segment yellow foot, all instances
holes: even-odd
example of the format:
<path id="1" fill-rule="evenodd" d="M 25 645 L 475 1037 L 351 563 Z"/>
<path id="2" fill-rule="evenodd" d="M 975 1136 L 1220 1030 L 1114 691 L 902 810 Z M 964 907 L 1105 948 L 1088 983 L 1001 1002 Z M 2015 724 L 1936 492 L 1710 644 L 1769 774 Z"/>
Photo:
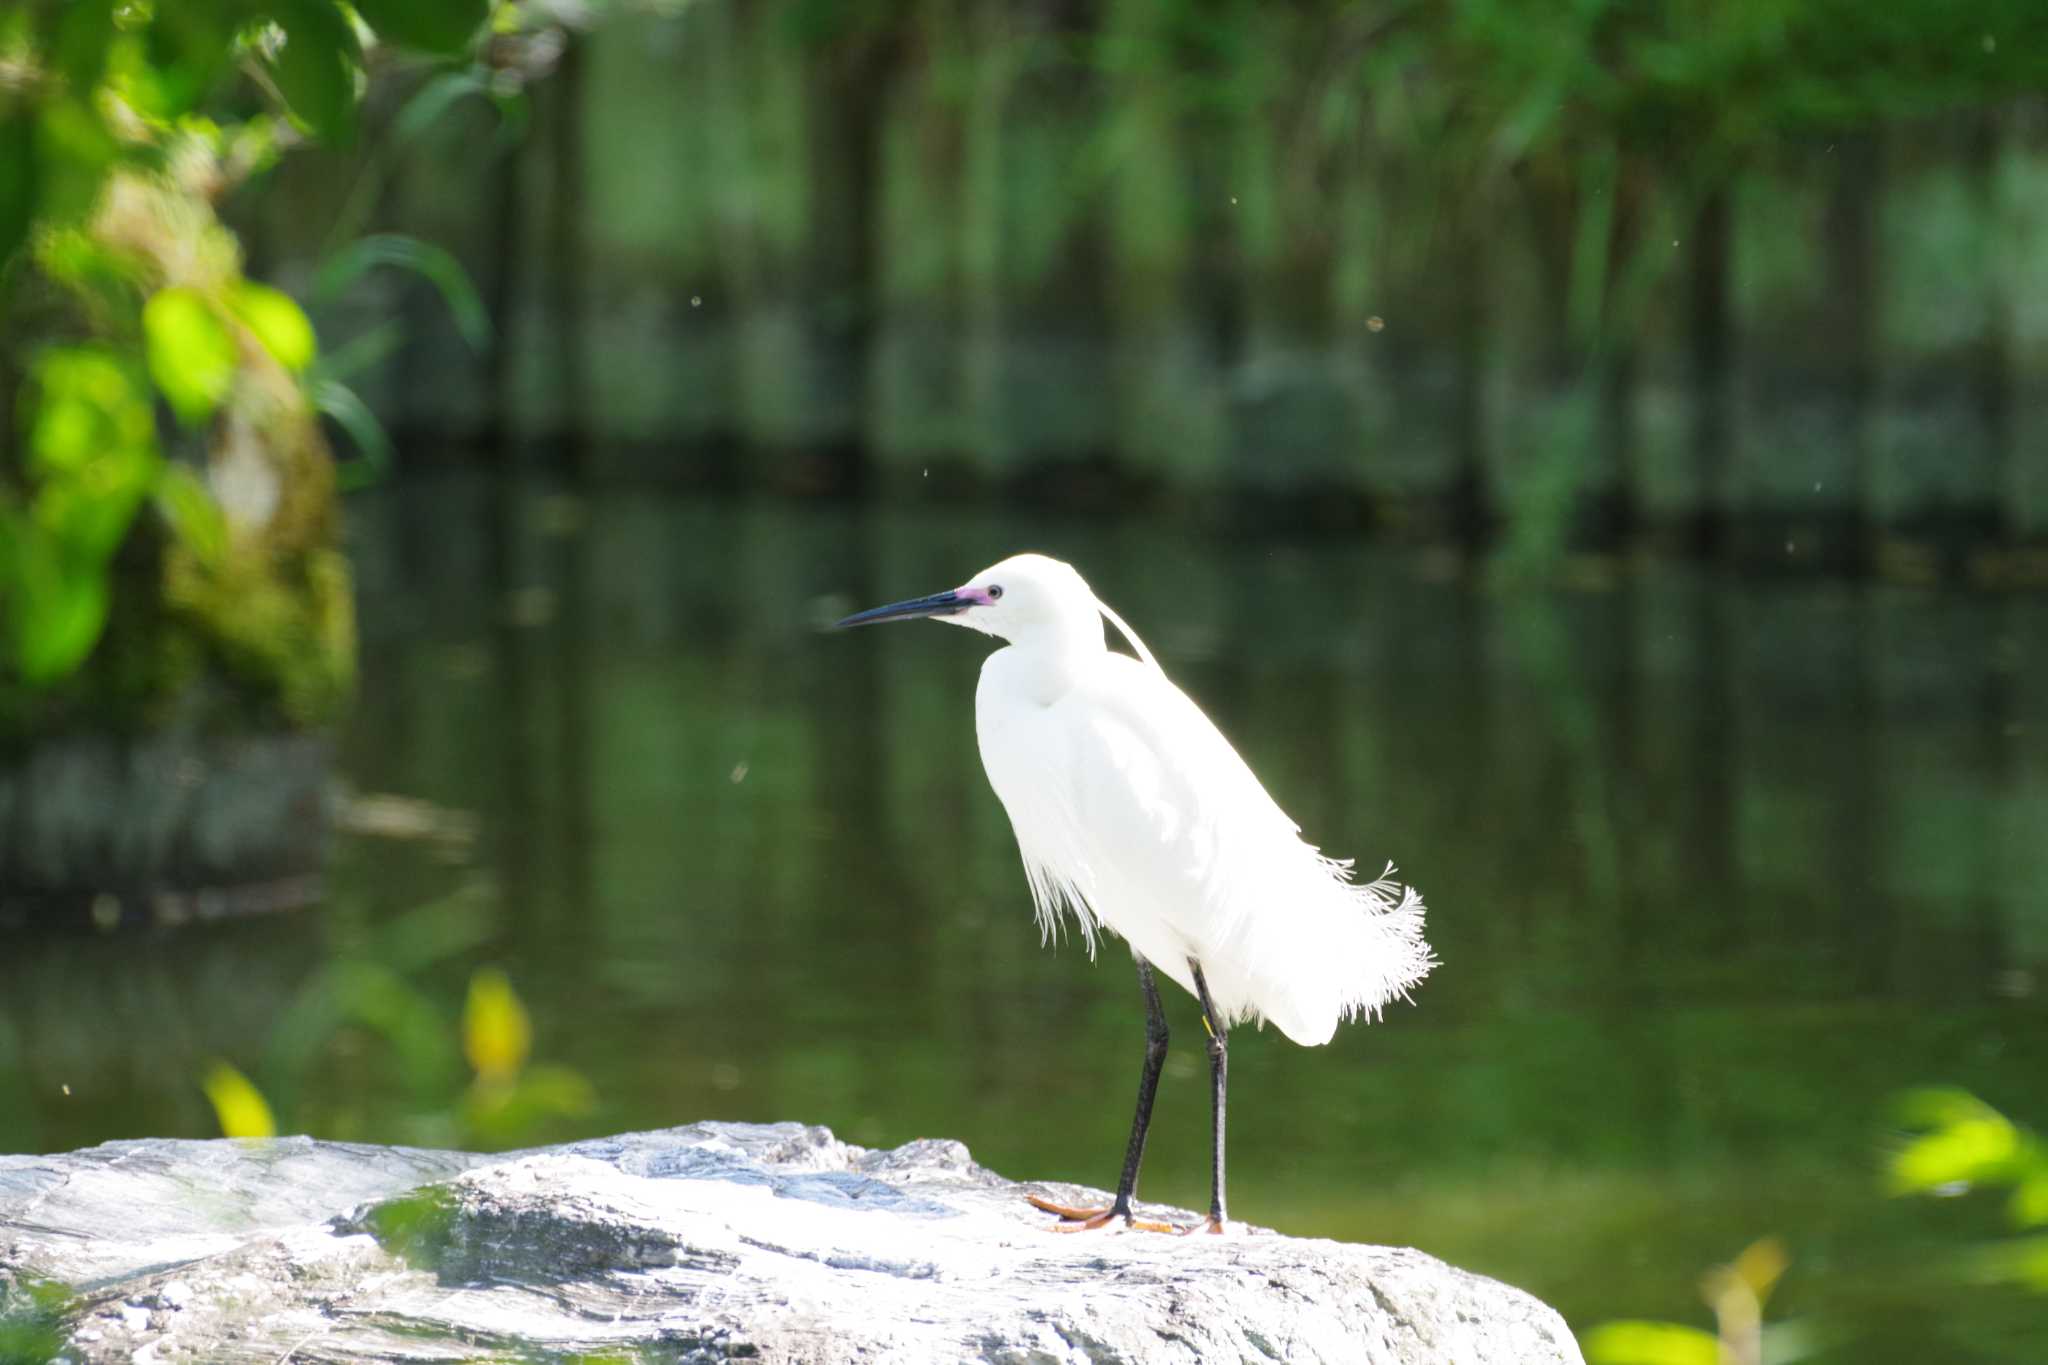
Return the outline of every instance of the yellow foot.
<path id="1" fill-rule="evenodd" d="M 1026 1194 L 1027 1201 L 1042 1211 L 1056 1215 L 1062 1221 L 1054 1226 L 1055 1231 L 1069 1233 L 1099 1229 L 1109 1224 L 1119 1216 L 1112 1207 L 1095 1207 L 1085 1208 L 1063 1205 L 1034 1194 Z M 1134 1230 L 1181 1235 L 1188 1230 L 1168 1223 L 1126 1215 L 1127 1226 Z"/>

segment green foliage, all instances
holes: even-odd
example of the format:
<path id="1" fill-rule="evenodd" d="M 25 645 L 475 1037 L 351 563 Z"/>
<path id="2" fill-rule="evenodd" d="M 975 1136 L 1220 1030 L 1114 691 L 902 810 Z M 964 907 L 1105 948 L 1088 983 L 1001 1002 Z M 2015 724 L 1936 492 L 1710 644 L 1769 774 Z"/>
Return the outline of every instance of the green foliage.
<path id="1" fill-rule="evenodd" d="M 1702 1295 L 1715 1315 L 1717 1330 L 1713 1333 L 1676 1323 L 1624 1319 L 1601 1324 L 1584 1333 L 1581 1346 L 1590 1365 L 1750 1365 L 1764 1361 L 1779 1365 L 1813 1355 L 1823 1340 L 1820 1334 L 1780 1324 L 1767 1328 L 1763 1321 L 1763 1309 L 1788 1265 L 1784 1249 L 1775 1239 L 1765 1238 L 1749 1245 L 1728 1264 L 1712 1267 L 1701 1278 Z"/>
<path id="2" fill-rule="evenodd" d="M 483 348 L 491 339 L 491 323 L 481 298 L 458 261 L 448 251 L 417 239 L 395 234 L 374 234 L 353 242 L 324 261 L 315 279 L 315 298 L 330 301 L 374 268 L 388 266 L 417 273 L 439 291 L 462 336 L 472 347 Z"/>
<path id="3" fill-rule="evenodd" d="M 243 280 L 232 289 L 228 303 L 234 314 L 255 336 L 281 365 L 294 372 L 305 370 L 315 359 L 317 345 L 312 326 L 297 303 L 281 291 L 253 281 Z"/>
<path id="4" fill-rule="evenodd" d="M 237 357 L 233 341 L 204 298 L 190 288 L 174 287 L 157 292 L 144 307 L 142 318 L 150 374 L 180 420 L 191 426 L 207 420 L 226 396 L 235 376 Z"/>
<path id="5" fill-rule="evenodd" d="M 1721 1365 L 1719 1340 L 1711 1333 L 1681 1324 L 1640 1320 L 1617 1320 L 1601 1324 L 1583 1335 L 1581 1345 L 1589 1365 Z"/>
<path id="6" fill-rule="evenodd" d="M 415 0 L 356 0 L 355 10 L 385 39 L 420 50 L 448 55 L 462 53 L 489 16 L 490 0 L 450 0 L 437 4 L 422 4 Z"/>
<path id="7" fill-rule="evenodd" d="M 294 120 L 318 136 L 332 141 L 346 141 L 354 135 L 357 82 L 363 58 L 354 29 L 345 16 L 327 0 L 284 0 L 275 17 L 283 35 L 283 44 L 270 55 L 270 70 Z"/>
<path id="8" fill-rule="evenodd" d="M 108 565 L 137 511 L 163 479 L 144 381 L 121 354 L 100 346 L 51 347 L 39 357 L 30 384 L 36 398 L 26 434 L 26 465 L 35 482 L 25 512 L 0 499 L 0 592 L 9 608 L 5 618 L 5 659 L 30 683 L 59 678 L 78 666 L 96 641 L 109 609 Z"/>
<path id="9" fill-rule="evenodd" d="M 1712 1268 L 1701 1279 L 1703 1294 L 1717 1317 L 1717 1334 L 1668 1321 L 1618 1320 L 1598 1324 L 1580 1335 L 1588 1365 L 1741 1365 L 1745 1362 L 1785 1363 L 1810 1358 L 1840 1344 L 1851 1335 L 1848 1325 L 1808 1321 L 1765 1325 L 1762 1311 L 1788 1265 L 1784 1252 L 1773 1238 L 1752 1244 L 1729 1265 Z M 1900 1122 L 1915 1135 L 1889 1154 L 1884 1183 L 1893 1195 L 1956 1195 L 1978 1186 L 2015 1187 L 2007 1209 L 2010 1221 L 2021 1230 L 2048 1226 L 2048 1145 L 1966 1091 L 1932 1087 L 1907 1093 L 1896 1104 Z M 2017 1285 L 2048 1294 L 2048 1235 L 2031 1235 L 1966 1249 L 1957 1260 L 1962 1277 L 1990 1284 Z"/>
<path id="10" fill-rule="evenodd" d="M 568 1068 L 531 1062 L 532 1024 L 522 1001 L 503 972 L 488 966 L 471 973 L 459 1018 L 419 979 L 435 965 L 480 946 L 490 931 L 490 920 L 474 896 L 462 894 L 417 909 L 348 946 L 308 979 L 274 1030 L 263 1069 L 268 1097 L 295 1130 L 331 1133 L 346 1130 L 346 1115 L 329 1110 L 312 1080 L 326 1055 L 342 1040 L 369 1041 L 410 1108 L 409 1139 L 422 1144 L 500 1147 L 524 1140 L 553 1120 L 587 1114 L 596 1102 L 589 1080 Z"/>
<path id="11" fill-rule="evenodd" d="M 13 530 L 8 576 L 10 611 L 7 626 L 14 664 L 23 678 L 33 683 L 57 678 L 75 668 L 95 643 L 108 614 L 109 596 L 104 577 L 72 567 L 38 530 L 16 526 Z"/>
<path id="12" fill-rule="evenodd" d="M 2048 1143 L 1965 1091 L 1950 1089 L 1924 1089 L 1908 1093 L 1899 1104 L 1900 1123 L 1914 1135 L 1890 1155 L 1887 1168 L 1888 1186 L 1894 1195 L 1956 1195 L 1983 1188 L 2012 1189 L 2005 1208 L 2008 1222 L 2021 1233 L 2048 1226 Z M 2023 1285 L 2037 1292 L 2048 1293 L 2048 1236 L 2027 1235 L 1977 1248 L 1968 1259 L 1969 1273 L 1982 1280 Z"/>
<path id="13" fill-rule="evenodd" d="M 1984 1184 L 2001 1184 L 2021 1180 L 2042 1158 L 2022 1132 L 2002 1115 L 1966 1092 L 1948 1089 L 1924 1089 L 1908 1093 L 1899 1104 L 1901 1123 L 1919 1134 L 1891 1155 L 1888 1167 L 1892 1194 L 1923 1194 Z"/>
<path id="14" fill-rule="evenodd" d="M 340 297 L 350 285 L 375 268 L 390 267 L 416 274 L 437 289 L 461 334 L 470 345 L 481 350 L 490 343 L 492 330 L 488 312 L 477 290 L 458 260 L 446 250 L 401 234 L 373 234 L 357 240 L 330 254 L 322 263 L 313 283 L 316 302 L 329 303 Z M 387 324 L 362 335 L 307 373 L 309 392 L 315 407 L 349 434 L 361 457 L 344 472 L 343 488 L 356 489 L 382 477 L 395 456 L 388 436 L 372 411 L 341 381 L 355 370 L 382 360 L 401 340 L 396 324 Z M 437 114 L 449 105 L 441 96 L 449 87 L 430 84 L 409 102 L 399 121 L 404 126 L 424 105 Z M 474 87 L 470 73 L 449 73 L 456 87 Z"/>
<path id="15" fill-rule="evenodd" d="M 168 635 L 182 631 L 296 720 L 319 719 L 345 690 L 354 650 L 346 570 L 334 546 L 333 475 L 315 413 L 341 404 L 332 376 L 315 376 L 315 330 L 296 300 L 242 275 L 238 242 L 214 217 L 212 203 L 224 188 L 264 169 L 300 135 L 341 142 L 352 136 L 370 58 L 360 34 L 443 58 L 464 58 L 490 14 L 491 0 L 345 5 L 333 0 L 203 0 L 124 5 L 111 0 L 34 0 L 0 15 L 0 308 L 12 324 L 0 376 L 22 375 L 20 391 L 0 396 L 24 436 L 14 459 L 0 459 L 0 720 L 17 733 L 61 707 L 112 623 L 163 637 L 138 646 L 142 655 L 196 657 Z M 384 243 L 370 253 L 420 262 L 462 306 L 466 334 L 486 333 L 472 289 L 426 248 L 407 254 Z M 252 476 L 279 489 L 230 508 L 214 501 L 213 465 L 238 459 L 244 488 Z M 149 573 L 116 574 L 121 550 L 132 565 L 161 561 L 160 603 L 124 610 L 117 595 L 151 588 Z M 159 449 L 158 403 L 172 412 L 184 432 Z M 163 672 L 152 686 L 168 690 L 178 678 Z"/>

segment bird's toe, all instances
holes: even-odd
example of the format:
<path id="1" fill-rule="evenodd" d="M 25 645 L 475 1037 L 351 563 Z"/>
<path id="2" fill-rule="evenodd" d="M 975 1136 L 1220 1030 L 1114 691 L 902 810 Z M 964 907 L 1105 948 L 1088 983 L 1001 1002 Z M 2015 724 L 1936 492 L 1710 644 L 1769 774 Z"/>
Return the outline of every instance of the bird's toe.
<path id="1" fill-rule="evenodd" d="M 1107 1217 L 1112 1211 L 1108 1206 L 1080 1207 L 1062 1204 L 1028 1192 L 1025 1196 L 1028 1203 L 1041 1211 L 1053 1214 L 1065 1221 L 1082 1222 Z"/>

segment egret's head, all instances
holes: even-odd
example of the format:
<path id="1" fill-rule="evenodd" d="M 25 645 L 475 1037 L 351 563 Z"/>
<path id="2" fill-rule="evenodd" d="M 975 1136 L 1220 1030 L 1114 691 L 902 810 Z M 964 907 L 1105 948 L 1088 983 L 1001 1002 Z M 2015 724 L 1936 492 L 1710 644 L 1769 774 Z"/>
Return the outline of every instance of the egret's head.
<path id="1" fill-rule="evenodd" d="M 840 628 L 892 620 L 928 617 L 974 629 L 1015 642 L 1038 633 L 1092 632 L 1093 639 L 1101 639 L 1101 618 L 1095 596 L 1073 567 L 1043 555 L 1028 553 L 1010 557 L 980 572 L 958 588 L 857 613 L 835 623 Z"/>

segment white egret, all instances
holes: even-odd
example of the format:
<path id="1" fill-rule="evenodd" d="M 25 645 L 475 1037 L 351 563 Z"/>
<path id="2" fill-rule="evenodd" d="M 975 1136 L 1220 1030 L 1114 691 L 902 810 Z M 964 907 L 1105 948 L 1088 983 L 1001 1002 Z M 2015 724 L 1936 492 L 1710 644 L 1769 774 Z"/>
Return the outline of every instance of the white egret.
<path id="1" fill-rule="evenodd" d="M 1098 926 L 1123 937 L 1132 949 L 1149 1018 L 1137 1106 L 1114 1202 L 1106 1209 L 1079 1209 L 1031 1197 L 1067 1230 L 1100 1227 L 1115 1219 L 1149 1230 L 1180 1231 L 1134 1217 L 1132 1202 L 1169 1033 L 1153 975 L 1154 965 L 1199 999 L 1209 1037 L 1213 1126 L 1212 1195 L 1207 1230 L 1225 1229 L 1224 1142 L 1228 1028 L 1241 1020 L 1270 1021 L 1297 1044 L 1326 1044 L 1342 1019 L 1375 1014 L 1420 981 L 1435 963 L 1423 936 L 1424 901 L 1387 872 L 1367 884 L 1352 881 L 1349 862 L 1328 859 L 1308 844 L 1214 724 L 1163 672 L 1145 645 L 1069 564 L 1026 553 L 1002 560 L 958 588 L 857 613 L 836 623 L 841 627 L 928 616 L 1008 640 L 983 664 L 976 699 L 977 734 L 986 772 L 1014 827 L 1042 935 L 1053 937 L 1063 912 L 1072 914 L 1093 955 Z M 1107 649 L 1104 618 L 1129 641 L 1137 659 Z"/>

